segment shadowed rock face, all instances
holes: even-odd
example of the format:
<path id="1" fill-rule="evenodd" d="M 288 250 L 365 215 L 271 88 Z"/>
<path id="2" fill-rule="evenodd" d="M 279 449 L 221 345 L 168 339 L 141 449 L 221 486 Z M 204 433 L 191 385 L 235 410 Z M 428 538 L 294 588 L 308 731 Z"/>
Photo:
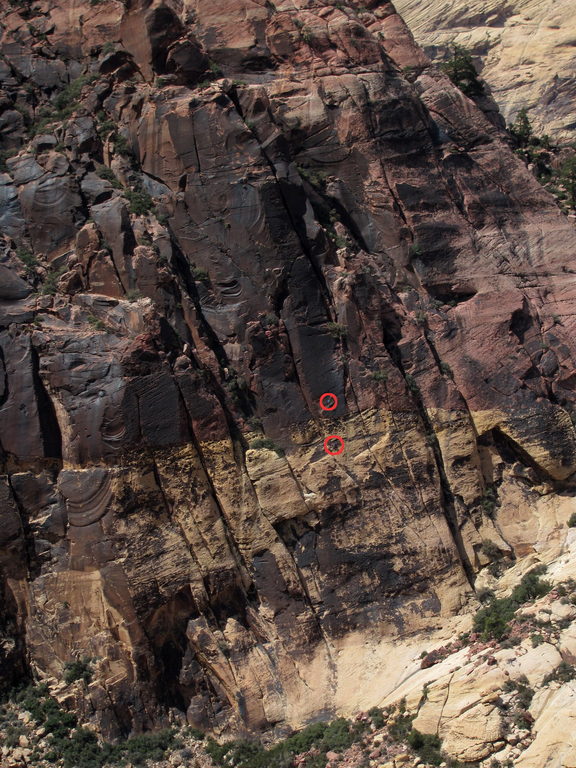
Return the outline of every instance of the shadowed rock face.
<path id="1" fill-rule="evenodd" d="M 61 680 L 64 662 L 83 655 L 95 658 L 93 682 L 73 705 L 112 736 L 162 723 L 166 706 L 177 708 L 196 726 L 261 728 L 359 707 L 395 688 L 393 658 L 371 657 L 375 649 L 432 628 L 474 604 L 475 575 L 488 561 L 480 548 L 485 538 L 521 558 L 539 547 L 536 503 L 543 495 L 570 494 L 576 461 L 572 419 L 576 289 L 571 267 L 576 231 L 507 146 L 505 134 L 428 62 L 391 4 L 371 1 L 367 11 L 299 0 L 212 2 L 103 2 L 94 6 L 46 0 L 27 10 L 3 10 L 4 115 L 17 103 L 26 116 L 18 142 L 3 122 L 2 146 L 16 150 L 1 178 L 4 242 L 0 267 L 1 544 L 6 647 L 16 660 L 49 681 Z M 99 75 L 29 143 L 31 125 L 53 89 L 88 72 Z M 345 439 L 345 452 L 332 458 L 322 448 L 330 433 Z M 358 688 L 357 668 L 367 665 L 378 687 Z M 318 405 L 323 392 L 336 394 L 339 407 L 326 413 Z M 22 247 L 37 254 L 38 265 L 25 264 Z"/>

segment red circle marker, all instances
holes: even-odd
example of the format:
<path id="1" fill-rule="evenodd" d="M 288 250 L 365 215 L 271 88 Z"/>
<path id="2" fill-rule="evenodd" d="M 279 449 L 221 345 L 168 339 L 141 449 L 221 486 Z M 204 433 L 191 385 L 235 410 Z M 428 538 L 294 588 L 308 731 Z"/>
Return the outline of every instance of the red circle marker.
<path id="1" fill-rule="evenodd" d="M 326 437 L 324 441 L 324 449 L 326 453 L 332 456 L 336 456 L 341 454 L 344 450 L 344 440 L 340 436 L 336 435 L 331 435 Z M 328 447 L 328 441 L 336 439 L 342 444 L 339 450 L 335 452 L 330 451 Z"/>
<path id="2" fill-rule="evenodd" d="M 338 398 L 332 393 L 327 392 L 323 394 L 320 398 L 319 403 L 321 409 L 325 411 L 332 411 L 336 409 L 338 405 Z M 334 403 L 331 407 L 323 405 L 323 400 L 328 397 L 334 399 Z"/>

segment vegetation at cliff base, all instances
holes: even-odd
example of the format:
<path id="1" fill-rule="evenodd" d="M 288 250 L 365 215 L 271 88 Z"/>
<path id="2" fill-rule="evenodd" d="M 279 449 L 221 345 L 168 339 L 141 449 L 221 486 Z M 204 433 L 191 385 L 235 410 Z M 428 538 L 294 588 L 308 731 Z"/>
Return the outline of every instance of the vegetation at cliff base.
<path id="1" fill-rule="evenodd" d="M 358 721 L 353 723 L 343 718 L 339 718 L 329 723 L 314 723 L 267 749 L 263 747 L 259 741 L 239 740 L 219 744 L 209 737 L 206 748 L 207 752 L 217 765 L 238 768 L 288 768 L 296 755 L 314 750 L 301 765 L 305 768 L 324 768 L 327 762 L 326 755 L 327 751 L 342 752 L 353 744 L 369 726 L 368 721 Z"/>
<path id="2" fill-rule="evenodd" d="M 79 726 L 75 715 L 63 709 L 50 694 L 47 685 L 31 685 L 8 693 L 2 706 L 2 719 L 9 719 L 9 707 L 13 704 L 19 711 L 28 711 L 36 724 L 44 728 L 45 734 L 41 739 L 47 743 L 44 749 L 38 744 L 33 748 L 29 764 L 32 765 L 41 760 L 51 763 L 61 763 L 64 768 L 104 768 L 104 766 L 122 766 L 129 763 L 135 766 L 144 766 L 147 761 L 163 759 L 168 751 L 180 746 L 172 729 L 140 734 L 118 744 L 102 743 L 91 729 Z M 15 724 L 8 727 L 11 746 L 16 746 L 21 733 Z M 15 723 L 21 723 L 18 719 L 14 718 Z M 80 670 L 75 668 L 75 674 Z"/>
<path id="3" fill-rule="evenodd" d="M 571 681 L 576 678 L 576 669 L 565 661 L 562 661 L 556 668 L 543 679 L 542 684 L 545 686 L 552 682 L 558 682 L 562 684 Z"/>
<path id="4" fill-rule="evenodd" d="M 523 604 L 536 599 L 545 595 L 553 588 L 550 583 L 541 579 L 540 576 L 546 569 L 540 566 L 525 574 L 510 596 L 506 598 L 492 599 L 488 605 L 477 612 L 474 618 L 474 631 L 480 633 L 483 639 L 503 639 L 509 632 L 509 625 L 517 609 Z"/>
<path id="5" fill-rule="evenodd" d="M 64 669 L 64 682 L 69 685 L 75 681 L 80 679 L 87 683 L 91 682 L 92 676 L 91 666 L 94 661 L 89 657 L 85 657 L 81 659 L 66 663 Z"/>

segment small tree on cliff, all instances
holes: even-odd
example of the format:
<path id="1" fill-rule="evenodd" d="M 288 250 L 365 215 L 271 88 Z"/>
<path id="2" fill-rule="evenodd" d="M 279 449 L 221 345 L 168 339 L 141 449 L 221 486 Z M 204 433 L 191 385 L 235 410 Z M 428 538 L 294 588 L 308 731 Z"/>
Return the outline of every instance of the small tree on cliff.
<path id="1" fill-rule="evenodd" d="M 524 148 L 528 147 L 533 136 L 533 131 L 531 123 L 528 117 L 528 113 L 526 108 L 521 108 L 517 115 L 514 123 L 508 128 L 514 140 L 514 142 L 517 148 Z"/>
<path id="2" fill-rule="evenodd" d="M 441 69 L 445 72 L 450 79 L 463 93 L 472 98 L 476 96 L 481 96 L 484 92 L 484 87 L 479 78 L 473 62 L 471 52 L 462 46 L 455 44 L 452 48 L 452 54 L 450 59 L 441 65 Z"/>
<path id="3" fill-rule="evenodd" d="M 567 193 L 567 201 L 572 208 L 576 208 L 576 156 L 573 156 L 564 162 L 560 170 L 560 177 Z"/>

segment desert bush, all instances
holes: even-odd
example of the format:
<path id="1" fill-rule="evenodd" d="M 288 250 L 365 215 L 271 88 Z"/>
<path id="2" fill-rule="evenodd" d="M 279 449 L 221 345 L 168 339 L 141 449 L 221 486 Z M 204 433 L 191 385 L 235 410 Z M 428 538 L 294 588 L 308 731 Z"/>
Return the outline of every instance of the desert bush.
<path id="1" fill-rule="evenodd" d="M 520 584 L 515 587 L 510 597 L 494 599 L 485 607 L 479 610 L 474 617 L 474 631 L 480 633 L 484 639 L 493 639 L 502 640 L 508 633 L 510 623 L 516 611 L 520 605 L 543 596 L 550 591 L 551 585 L 547 582 L 540 579 L 542 568 L 538 567 L 526 574 L 521 580 Z"/>
<path id="2" fill-rule="evenodd" d="M 111 168 L 108 167 L 102 164 L 97 164 L 96 169 L 96 174 L 101 178 L 111 183 L 115 188 L 120 189 L 122 188 L 122 185 L 117 178 Z"/>
<path id="3" fill-rule="evenodd" d="M 334 338 L 343 339 L 346 337 L 347 333 L 346 327 L 344 325 L 334 322 L 328 322 L 326 326 L 329 334 Z"/>
<path id="4" fill-rule="evenodd" d="M 104 322 L 96 316 L 92 315 L 88 315 L 87 320 L 90 325 L 97 331 L 104 331 L 106 327 Z"/>
<path id="5" fill-rule="evenodd" d="M 54 295 L 57 293 L 57 284 L 59 279 L 66 270 L 65 265 L 57 268 L 52 267 L 46 275 L 41 290 L 41 294 Z"/>
<path id="6" fill-rule="evenodd" d="M 153 210 L 153 202 L 152 198 L 142 187 L 129 190 L 125 190 L 124 195 L 129 202 L 130 212 L 136 215 L 145 215 Z"/>
<path id="7" fill-rule="evenodd" d="M 378 707 L 373 707 L 368 710 L 367 714 L 375 728 L 379 729 L 383 727 L 385 723 L 382 709 Z"/>
<path id="8" fill-rule="evenodd" d="M 250 449 L 265 449 L 274 451 L 280 456 L 284 456 L 284 451 L 278 446 L 269 438 L 264 437 L 260 438 L 257 438 L 251 441 L 249 445 Z"/>
<path id="9" fill-rule="evenodd" d="M 317 754 L 308 756 L 304 764 L 305 768 L 320 768 L 326 764 L 326 751 L 342 752 L 358 740 L 368 725 L 365 721 L 352 723 L 342 717 L 330 723 L 315 723 L 292 735 L 266 750 L 258 741 L 240 740 L 219 744 L 211 737 L 207 738 L 206 751 L 217 765 L 236 768 L 290 768 L 293 764 L 294 756 L 315 748 Z"/>
<path id="10" fill-rule="evenodd" d="M 406 741 L 424 762 L 438 767 L 443 761 L 443 756 L 440 750 L 441 744 L 440 738 L 434 734 L 424 734 L 413 728 L 408 735 Z"/>
<path id="11" fill-rule="evenodd" d="M 555 669 L 544 678 L 542 684 L 547 685 L 551 682 L 558 681 L 556 682 L 564 683 L 568 682 L 576 678 L 576 669 L 571 665 L 564 661 L 562 661 Z"/>
<path id="12" fill-rule="evenodd" d="M 373 379 L 378 382 L 386 382 L 388 379 L 388 374 L 386 371 L 382 370 L 376 370 L 371 373 Z"/>
<path id="13" fill-rule="evenodd" d="M 67 685 L 69 685 L 73 682 L 81 679 L 86 683 L 90 682 L 93 674 L 91 668 L 93 661 L 93 659 L 89 657 L 83 657 L 83 658 L 69 662 L 64 665 L 64 680 Z"/>
<path id="14" fill-rule="evenodd" d="M 408 388 L 413 394 L 419 394 L 420 390 L 415 378 L 410 374 L 405 374 L 405 381 Z"/>
<path id="15" fill-rule="evenodd" d="M 470 51 L 459 45 L 452 46 L 452 54 L 450 59 L 441 65 L 441 69 L 445 72 L 452 82 L 465 94 L 470 97 L 479 96 L 484 93 L 484 87 L 477 74 Z"/>
<path id="16" fill-rule="evenodd" d="M 17 247 L 16 250 L 16 255 L 24 265 L 26 269 L 27 274 L 30 274 L 37 265 L 38 263 L 38 259 L 32 251 L 25 247 Z"/>
<path id="17" fill-rule="evenodd" d="M 482 547 L 481 547 L 483 554 L 492 559 L 499 559 L 502 557 L 502 553 L 496 544 L 492 540 L 485 539 L 482 543 Z"/>
<path id="18" fill-rule="evenodd" d="M 191 274 L 192 278 L 196 281 L 203 282 L 207 282 L 209 279 L 209 275 L 206 269 L 193 266 L 191 269 Z"/>

